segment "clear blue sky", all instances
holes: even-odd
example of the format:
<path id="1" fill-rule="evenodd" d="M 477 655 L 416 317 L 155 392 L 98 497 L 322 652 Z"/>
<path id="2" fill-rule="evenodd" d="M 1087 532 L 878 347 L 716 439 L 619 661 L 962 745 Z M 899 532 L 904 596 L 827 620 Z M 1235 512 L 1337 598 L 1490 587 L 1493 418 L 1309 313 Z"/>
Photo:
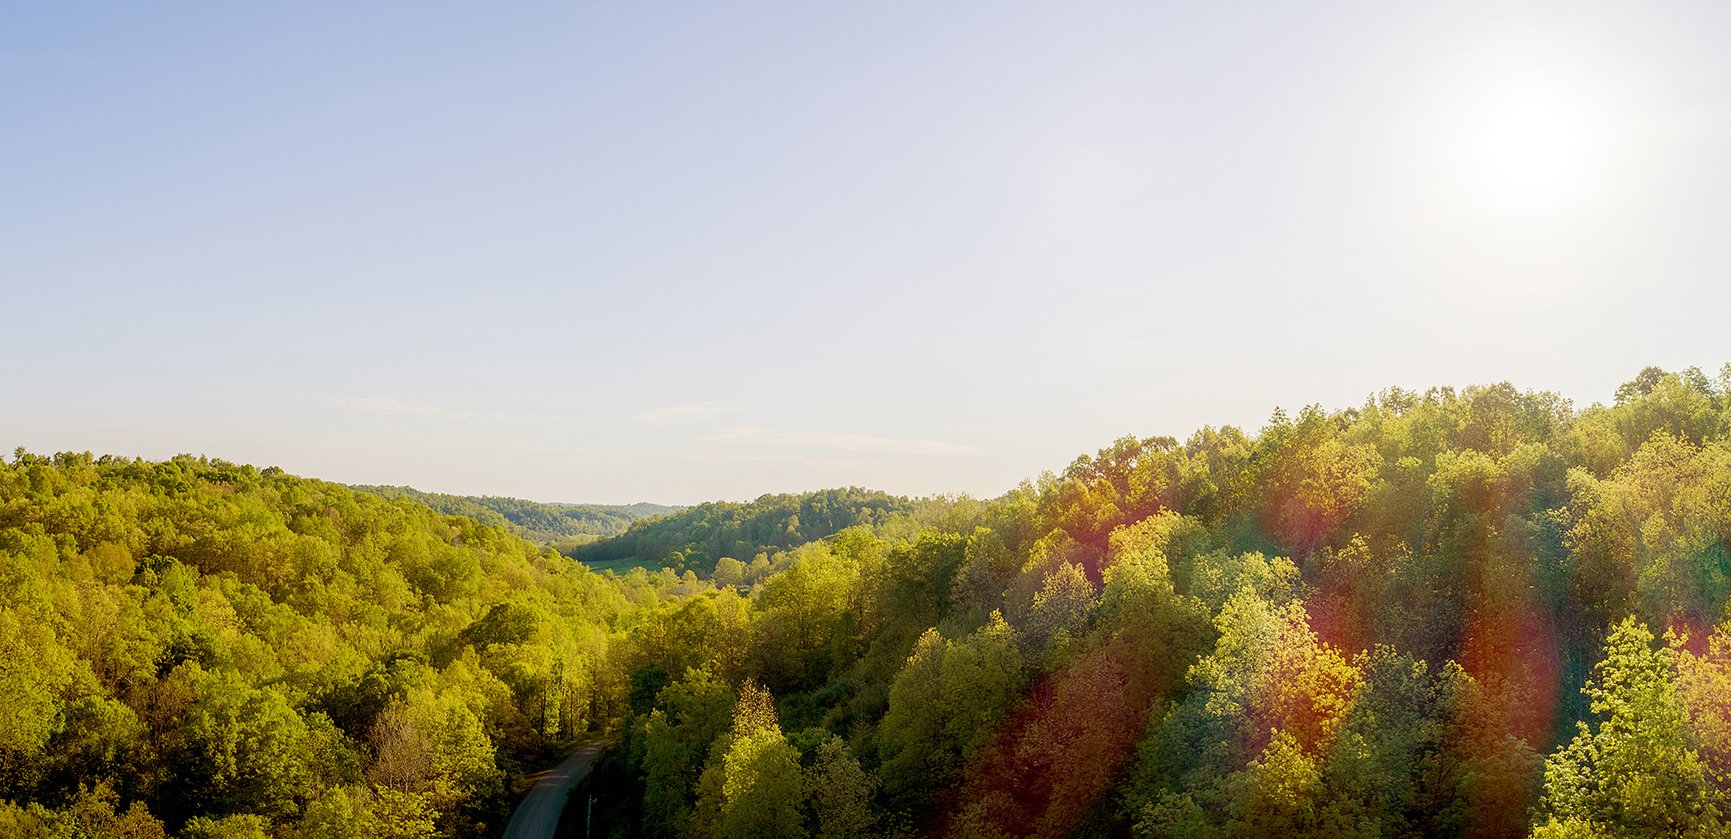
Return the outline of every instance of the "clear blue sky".
<path id="1" fill-rule="evenodd" d="M 691 502 L 854 483 L 907 493 L 996 493 L 1124 434 L 1184 436 L 1203 423 L 1259 427 L 1275 406 L 1351 406 L 1381 387 L 1509 381 L 1600 402 L 1645 364 L 1715 369 L 1731 357 L 1731 4 L 1713 3 L 788 3 L 7 4 L 0 30 L 0 358 L 0 444 L 160 457 L 190 451 L 332 479 L 554 500 Z"/>

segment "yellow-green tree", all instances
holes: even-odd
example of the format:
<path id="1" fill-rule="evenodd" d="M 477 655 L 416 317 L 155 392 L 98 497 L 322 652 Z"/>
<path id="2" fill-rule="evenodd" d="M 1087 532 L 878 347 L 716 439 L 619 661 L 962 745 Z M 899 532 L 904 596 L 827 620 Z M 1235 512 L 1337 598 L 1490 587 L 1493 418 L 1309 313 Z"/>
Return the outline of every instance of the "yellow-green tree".
<path id="1" fill-rule="evenodd" d="M 1582 723 L 1574 740 L 1546 760 L 1540 822 L 1536 831 L 1539 836 L 1571 836 L 1587 832 L 1638 837 L 1722 835 L 1725 828 L 1722 794 L 1711 781 L 1709 770 L 1694 747 L 1687 710 L 1674 684 L 1674 652 L 1665 646 L 1654 647 L 1652 632 L 1632 617 L 1619 622 L 1605 642 L 1605 656 L 1585 690 L 1597 719 L 1594 725 Z"/>

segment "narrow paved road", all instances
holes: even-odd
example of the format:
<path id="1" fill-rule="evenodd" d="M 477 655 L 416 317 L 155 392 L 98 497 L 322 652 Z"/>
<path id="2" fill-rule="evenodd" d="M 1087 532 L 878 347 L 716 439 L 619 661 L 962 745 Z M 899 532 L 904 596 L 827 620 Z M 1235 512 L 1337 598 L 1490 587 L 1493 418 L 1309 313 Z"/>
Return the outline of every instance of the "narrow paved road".
<path id="1" fill-rule="evenodd" d="M 543 774 L 518 806 L 504 834 L 505 839 L 553 839 L 570 791 L 589 773 L 601 748 L 599 741 L 581 747 L 565 761 Z"/>

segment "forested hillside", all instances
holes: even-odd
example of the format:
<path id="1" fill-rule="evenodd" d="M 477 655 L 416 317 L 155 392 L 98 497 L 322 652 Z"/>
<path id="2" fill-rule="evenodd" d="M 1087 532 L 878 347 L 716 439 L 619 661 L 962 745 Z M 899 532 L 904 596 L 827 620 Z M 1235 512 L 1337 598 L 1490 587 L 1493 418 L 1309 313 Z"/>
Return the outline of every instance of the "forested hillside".
<path id="1" fill-rule="evenodd" d="M 552 545 L 566 553 L 579 544 L 624 533 L 632 523 L 641 519 L 677 512 L 681 508 L 648 503 L 621 505 L 588 505 L 544 503 L 500 496 L 463 496 L 425 492 L 406 486 L 354 485 L 354 489 L 391 499 L 406 498 L 443 514 L 468 516 L 484 524 L 503 526 L 532 541 Z"/>
<path id="2" fill-rule="evenodd" d="M 1725 836 L 1731 811 L 1731 440 L 1731 367 L 1717 377 L 1648 370 L 1618 391 L 1614 405 L 1577 410 L 1555 395 L 1503 386 L 1384 392 L 1355 409 L 1277 414 L 1260 434 L 1206 427 L 1185 440 L 1128 438 L 908 540 L 855 529 L 800 548 L 743 603 L 723 589 L 656 612 L 638 637 L 656 639 L 633 671 L 622 746 L 590 784 L 611 836 L 1506 836 Z"/>
<path id="3" fill-rule="evenodd" d="M 642 574 L 603 578 L 504 529 L 332 484 L 198 457 L 159 463 L 71 454 L 43 457 L 21 452 L 0 469 L 0 746 L 0 836 L 152 836 L 168 829 L 192 837 L 243 836 L 357 837 L 487 835 L 501 827 L 511 804 L 508 783 L 523 762 L 618 717 L 624 700 L 624 648 L 642 617 L 696 589 L 696 579 Z"/>
<path id="4" fill-rule="evenodd" d="M 857 490 L 703 506 L 632 526 L 613 549 L 669 557 L 687 569 L 597 575 L 506 530 L 318 481 L 198 458 L 159 462 L 20 453 L 0 470 L 0 706 L 0 835 L 375 836 L 486 835 L 502 825 L 511 774 L 583 730 L 607 731 L 617 744 L 579 795 L 595 795 L 596 836 L 846 837 L 939 836 L 1725 836 L 1731 822 L 1731 366 L 1718 376 L 1645 370 L 1607 405 L 1577 409 L 1557 395 L 1502 386 L 1382 392 L 1355 409 L 1278 412 L 1260 433 L 1206 427 L 1186 438 L 1126 438 L 994 500 L 894 498 Z"/>

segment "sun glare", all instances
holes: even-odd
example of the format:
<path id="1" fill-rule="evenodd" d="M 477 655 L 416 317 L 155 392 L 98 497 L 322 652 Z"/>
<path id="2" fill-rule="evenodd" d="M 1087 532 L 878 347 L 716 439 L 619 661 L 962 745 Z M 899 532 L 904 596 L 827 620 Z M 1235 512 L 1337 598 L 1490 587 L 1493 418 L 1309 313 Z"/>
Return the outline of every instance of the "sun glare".
<path id="1" fill-rule="evenodd" d="M 1483 179 L 1487 197 L 1505 209 L 1530 212 L 1559 209 L 1588 197 L 1605 167 L 1604 129 L 1589 111 L 1555 95 L 1520 95 L 1508 97 L 1485 114 L 1474 143 L 1474 164 Z"/>

